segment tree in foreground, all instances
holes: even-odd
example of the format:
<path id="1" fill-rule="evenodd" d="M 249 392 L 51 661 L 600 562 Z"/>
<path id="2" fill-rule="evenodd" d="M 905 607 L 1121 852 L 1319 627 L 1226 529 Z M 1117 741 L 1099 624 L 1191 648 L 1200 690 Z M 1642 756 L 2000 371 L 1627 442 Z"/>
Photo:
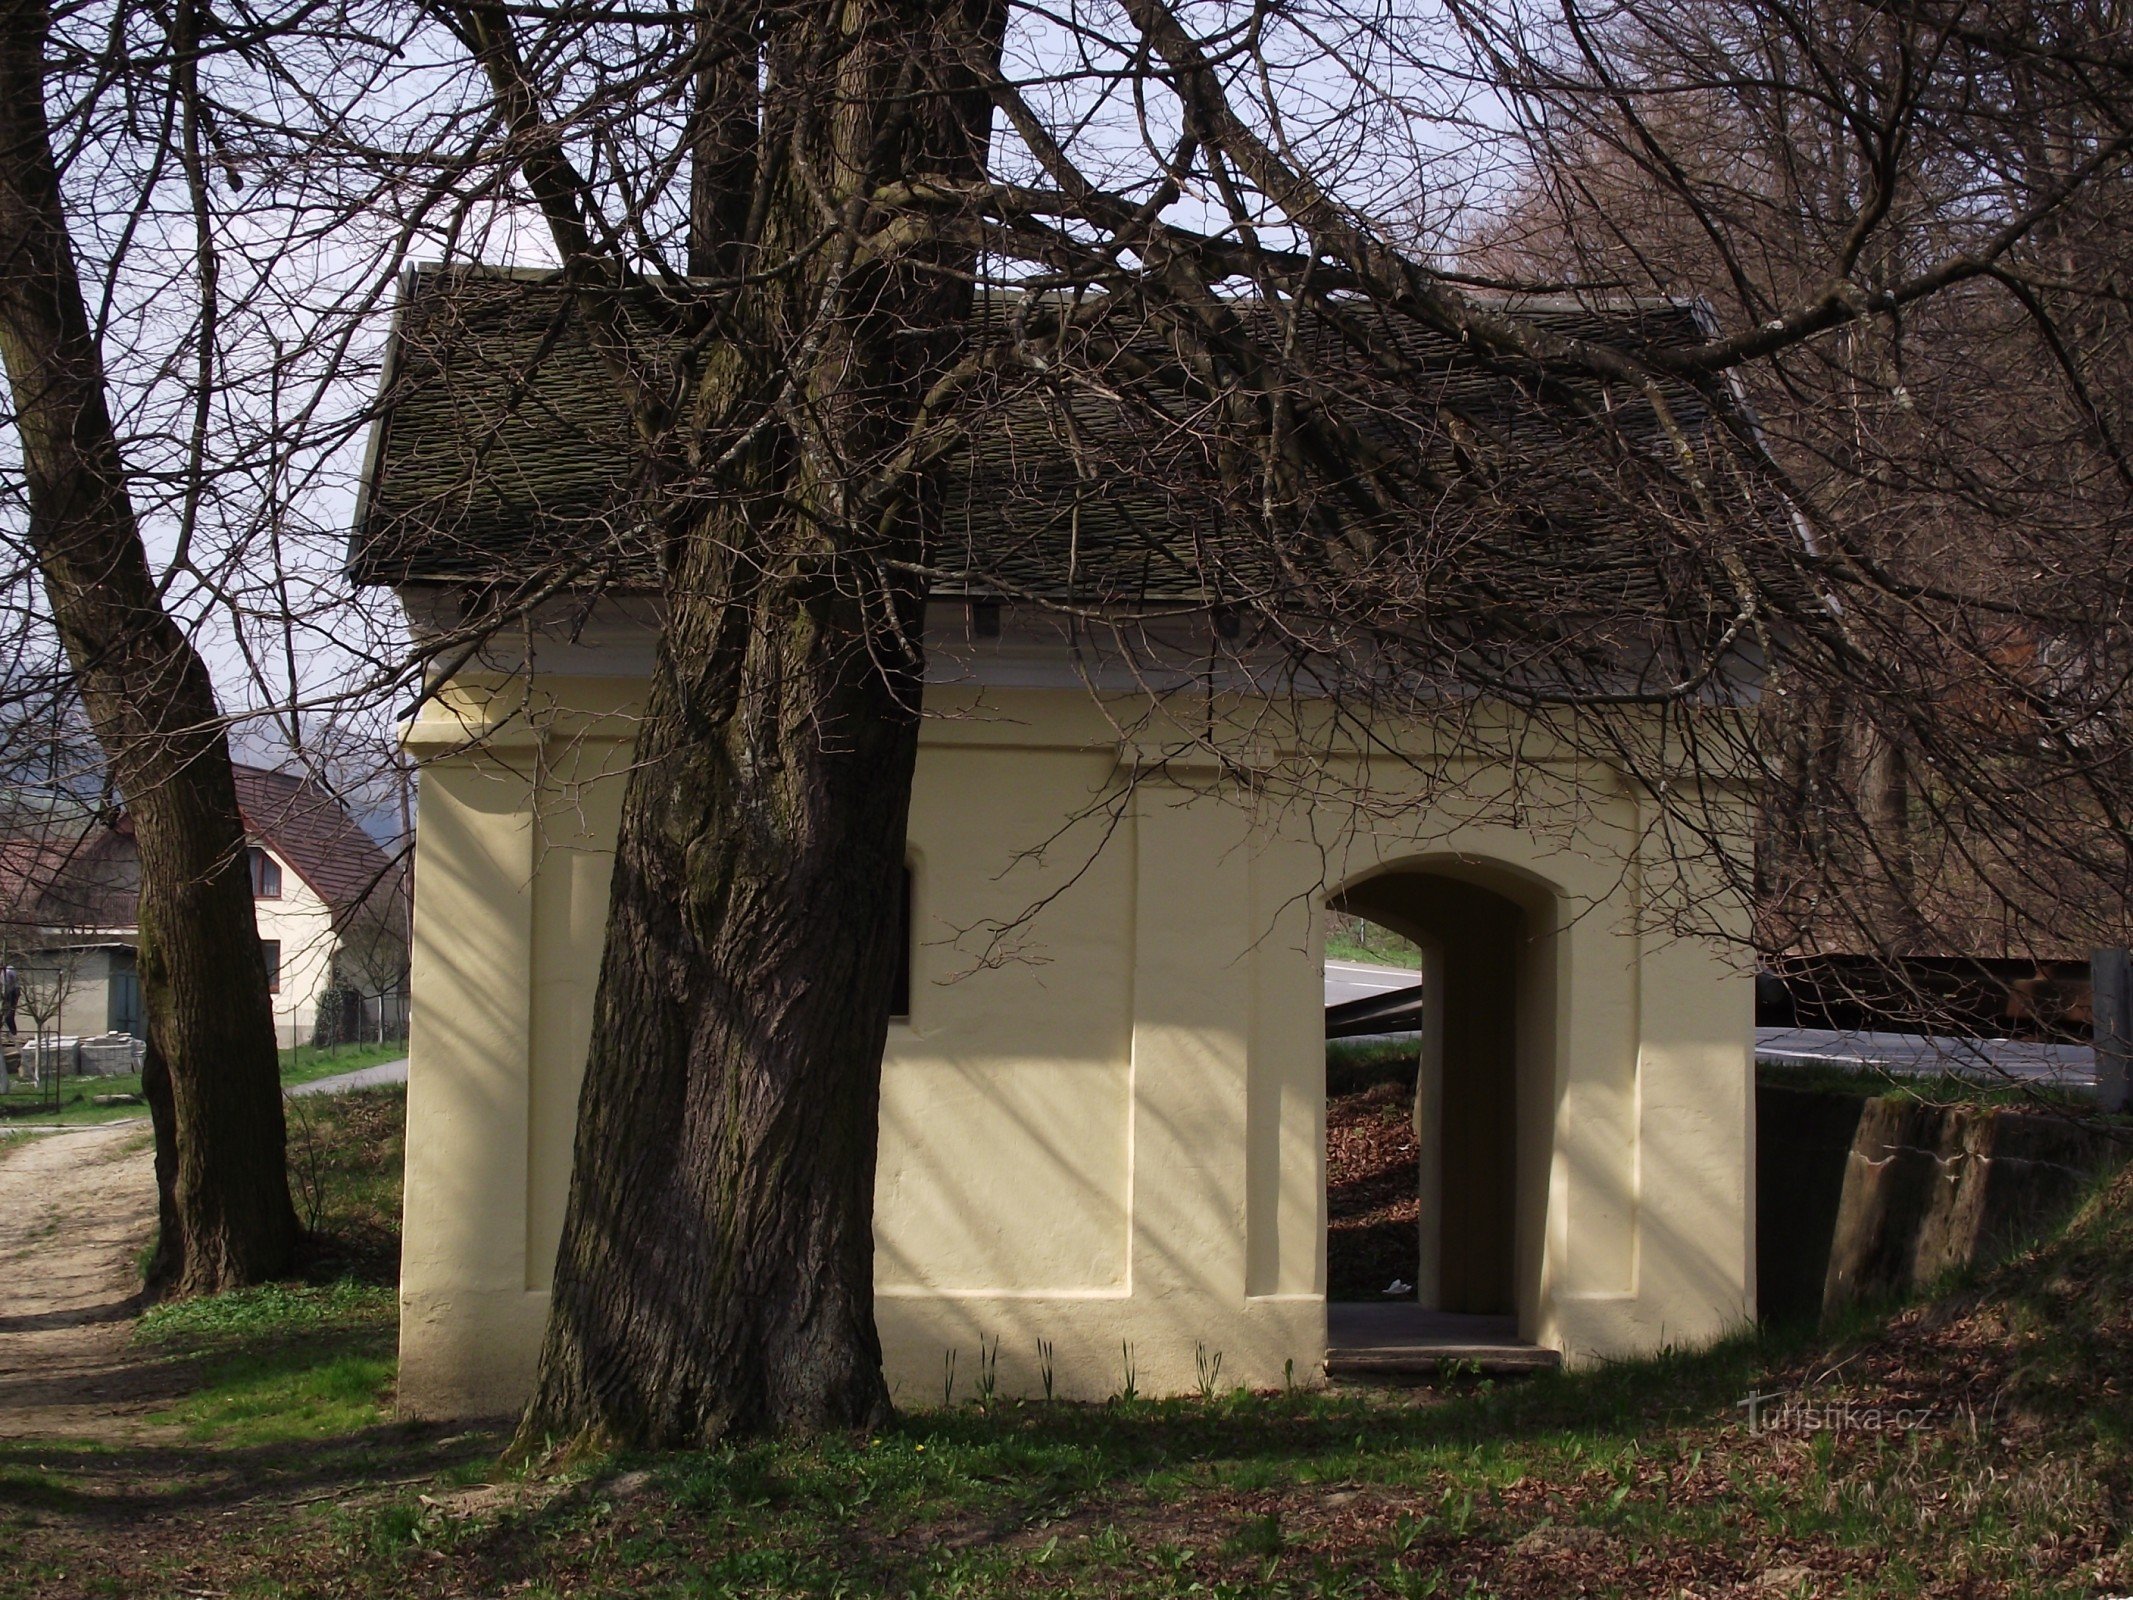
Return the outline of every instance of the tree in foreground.
<path id="1" fill-rule="evenodd" d="M 152 1277 L 183 1294 L 251 1284 L 287 1271 L 299 1232 L 287 1185 L 276 1039 L 253 912 L 244 832 L 222 720 L 205 664 L 163 606 L 129 498 L 128 474 L 106 398 L 103 363 L 76 266 L 44 105 L 52 18 L 42 0 L 13 0 L 0 10 L 0 338 L 27 487 L 27 539 L 82 703 L 134 827 L 140 851 L 140 975 L 150 1041 L 144 1078 L 155 1122 L 161 1229 Z"/>

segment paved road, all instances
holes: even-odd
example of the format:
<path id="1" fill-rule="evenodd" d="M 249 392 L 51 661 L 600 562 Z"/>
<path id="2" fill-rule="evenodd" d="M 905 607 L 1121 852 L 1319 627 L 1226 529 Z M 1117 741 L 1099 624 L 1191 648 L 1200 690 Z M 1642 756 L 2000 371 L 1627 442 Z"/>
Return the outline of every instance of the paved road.
<path id="1" fill-rule="evenodd" d="M 406 1083 L 408 1076 L 408 1062 L 406 1057 L 362 1069 L 314 1080 L 291 1088 L 286 1092 L 292 1095 L 308 1095 L 339 1092 L 388 1085 Z"/>
<path id="2" fill-rule="evenodd" d="M 2091 1046 L 1999 1039 L 1956 1039 L 1887 1032 L 1778 1028 L 1757 1028 L 1756 1059 L 1773 1063 L 1830 1065 L 1854 1069 L 1873 1068 L 1900 1075 L 1960 1074 L 2005 1078 L 2075 1089 L 2094 1088 L 2095 1060 Z M 1325 1003 L 1329 1006 L 1416 985 L 1421 976 L 1411 969 L 1330 959 L 1325 964 Z"/>
<path id="3" fill-rule="evenodd" d="M 1381 965 L 1329 959 L 1325 964 L 1324 989 L 1326 1005 L 1330 1006 L 1417 985 L 1420 981 L 1419 971 Z"/>
<path id="4" fill-rule="evenodd" d="M 1852 1068 L 1870 1067 L 1901 1075 L 1961 1074 L 1982 1077 L 1999 1077 L 2071 1088 L 2094 1088 L 2095 1054 L 2090 1046 L 2000 1039 L 1939 1038 L 1899 1033 L 1781 1028 L 1757 1028 L 1757 1060 L 1793 1064 L 1821 1064 Z"/>

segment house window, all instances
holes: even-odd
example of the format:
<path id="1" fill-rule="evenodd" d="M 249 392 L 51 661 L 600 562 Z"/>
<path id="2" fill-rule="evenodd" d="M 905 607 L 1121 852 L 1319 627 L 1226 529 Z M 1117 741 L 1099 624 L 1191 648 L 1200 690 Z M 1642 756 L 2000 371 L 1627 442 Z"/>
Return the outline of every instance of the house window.
<path id="1" fill-rule="evenodd" d="M 282 894 L 282 873 L 280 865 L 263 850 L 255 847 L 248 851 L 252 888 L 255 899 L 279 899 Z"/>
<path id="2" fill-rule="evenodd" d="M 911 934 L 913 899 L 913 873 L 907 863 L 900 876 L 898 919 L 898 945 L 890 1014 L 892 1021 L 908 1022 L 910 1018 L 912 984 L 911 971 L 914 952 Z"/>
<path id="3" fill-rule="evenodd" d="M 260 940 L 266 971 L 269 993 L 278 993 L 280 989 L 281 973 L 281 943 L 277 940 Z"/>

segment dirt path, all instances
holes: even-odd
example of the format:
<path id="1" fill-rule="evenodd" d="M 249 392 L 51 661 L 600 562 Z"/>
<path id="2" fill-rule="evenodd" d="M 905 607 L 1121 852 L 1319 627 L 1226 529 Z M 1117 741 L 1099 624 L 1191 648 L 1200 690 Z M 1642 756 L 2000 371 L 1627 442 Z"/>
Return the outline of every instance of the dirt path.
<path id="1" fill-rule="evenodd" d="M 141 1126 L 121 1125 L 0 1143 L 0 1439 L 61 1437 L 112 1442 L 147 1440 L 163 1432 L 144 1419 L 154 1397 L 126 1347 L 136 1303 L 139 1252 L 150 1239 L 155 1205 L 152 1154 Z"/>

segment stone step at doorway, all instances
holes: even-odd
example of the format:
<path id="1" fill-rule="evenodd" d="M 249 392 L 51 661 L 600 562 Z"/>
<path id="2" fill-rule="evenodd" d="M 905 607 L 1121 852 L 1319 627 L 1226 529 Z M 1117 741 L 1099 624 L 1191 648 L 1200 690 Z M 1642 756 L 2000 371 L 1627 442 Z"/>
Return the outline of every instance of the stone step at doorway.
<path id="1" fill-rule="evenodd" d="M 1327 1376 L 1335 1382 L 1395 1383 L 1433 1380 L 1450 1364 L 1488 1376 L 1526 1374 L 1560 1368 L 1560 1353 L 1519 1339 L 1514 1317 L 1438 1312 L 1407 1302 L 1328 1304 Z"/>

